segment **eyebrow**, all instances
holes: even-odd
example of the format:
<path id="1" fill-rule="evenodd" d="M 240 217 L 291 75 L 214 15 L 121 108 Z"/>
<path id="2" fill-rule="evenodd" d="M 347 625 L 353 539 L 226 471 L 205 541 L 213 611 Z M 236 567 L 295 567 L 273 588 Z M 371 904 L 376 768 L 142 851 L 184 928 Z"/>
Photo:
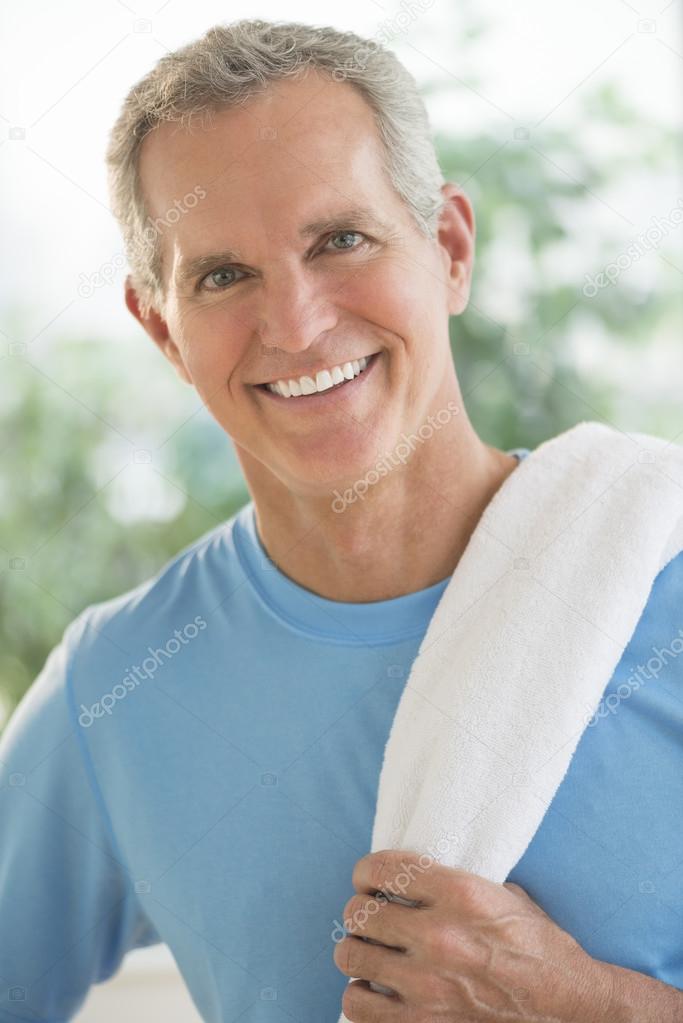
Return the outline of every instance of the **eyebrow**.
<path id="1" fill-rule="evenodd" d="M 365 207 L 351 206 L 340 210 L 326 217 L 308 223 L 299 230 L 300 237 L 304 238 L 317 236 L 321 234 L 349 228 L 387 232 L 389 227 Z M 246 262 L 238 251 L 230 249 L 225 249 L 216 252 L 204 254 L 181 261 L 176 277 L 178 284 L 182 286 L 219 265 Z"/>

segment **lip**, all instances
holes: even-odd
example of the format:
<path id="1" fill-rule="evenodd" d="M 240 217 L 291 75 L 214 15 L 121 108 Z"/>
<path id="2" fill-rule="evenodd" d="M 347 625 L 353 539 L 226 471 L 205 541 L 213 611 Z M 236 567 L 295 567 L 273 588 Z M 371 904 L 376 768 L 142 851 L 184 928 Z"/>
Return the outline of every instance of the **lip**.
<path id="1" fill-rule="evenodd" d="M 342 385 L 329 388 L 322 392 L 317 392 L 311 395 L 286 398 L 282 395 L 273 392 L 263 385 L 257 385 L 256 389 L 259 393 L 275 402 L 292 406 L 301 406 L 313 410 L 345 401 L 350 397 L 354 396 L 367 377 L 371 375 L 382 353 L 378 352 L 372 355 L 365 369 L 351 380 Z"/>

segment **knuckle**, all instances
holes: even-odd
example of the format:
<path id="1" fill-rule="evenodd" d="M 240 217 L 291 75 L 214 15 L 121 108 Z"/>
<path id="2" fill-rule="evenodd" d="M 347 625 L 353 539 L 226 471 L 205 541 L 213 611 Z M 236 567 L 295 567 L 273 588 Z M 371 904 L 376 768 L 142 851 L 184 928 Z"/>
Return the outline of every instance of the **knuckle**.
<path id="1" fill-rule="evenodd" d="M 513 882 L 504 882 L 503 886 L 509 889 L 518 894 L 522 894 L 526 895 L 525 891 L 522 887 L 517 884 Z"/>
<path id="2" fill-rule="evenodd" d="M 377 890 L 381 889 L 383 884 L 385 884 L 388 878 L 388 873 L 392 862 L 393 856 L 392 852 L 388 850 L 383 850 L 377 854 L 370 864 L 370 883 L 373 888 Z"/>
<path id="3" fill-rule="evenodd" d="M 343 1013 L 351 1023 L 357 1022 L 361 1018 L 357 1014 L 359 1010 L 358 1002 L 357 987 L 352 984 L 347 986 L 343 994 L 342 1001 L 342 1009 Z"/>
<path id="4" fill-rule="evenodd" d="M 479 878 L 475 876 L 463 876 L 458 879 L 457 884 L 457 896 L 465 912 L 477 913 L 485 910 L 487 893 L 485 889 L 482 885 Z"/>
<path id="5" fill-rule="evenodd" d="M 347 939 L 345 938 L 338 942 L 335 946 L 333 953 L 333 959 L 338 968 L 343 971 L 345 964 L 347 953 L 344 944 Z"/>
<path id="6" fill-rule="evenodd" d="M 361 927 L 365 921 L 367 914 L 365 907 L 365 898 L 358 894 L 351 897 L 344 908 L 343 917 L 344 926 L 348 929 L 355 927 Z"/>
<path id="7" fill-rule="evenodd" d="M 360 968 L 360 963 L 362 955 L 358 939 L 347 937 L 337 944 L 334 951 L 334 959 L 336 964 L 341 971 L 351 976 L 358 976 L 357 970 Z"/>

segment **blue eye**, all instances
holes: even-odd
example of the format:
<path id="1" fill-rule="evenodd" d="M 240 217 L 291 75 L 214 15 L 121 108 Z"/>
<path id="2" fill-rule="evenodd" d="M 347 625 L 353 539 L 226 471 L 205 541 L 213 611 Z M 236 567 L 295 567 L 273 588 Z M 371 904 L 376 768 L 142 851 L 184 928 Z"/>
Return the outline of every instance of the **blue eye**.
<path id="1" fill-rule="evenodd" d="M 336 231 L 328 240 L 328 243 L 337 238 L 346 238 L 350 237 L 365 238 L 360 232 L 349 230 Z M 336 249 L 336 251 L 347 251 L 358 246 L 345 245 L 341 248 Z"/>
<path id="2" fill-rule="evenodd" d="M 223 285 L 229 286 L 234 282 L 234 278 L 230 280 L 220 282 L 216 279 L 221 275 L 241 273 L 235 267 L 220 267 L 207 274 L 200 282 L 199 287 L 208 290 L 224 290 Z M 207 281 L 212 281 L 215 287 L 204 288 Z"/>
<path id="3" fill-rule="evenodd" d="M 198 286 L 199 290 L 213 291 L 226 290 L 239 279 L 235 275 L 244 273 L 233 266 L 217 267 L 202 278 Z M 368 239 L 361 233 L 353 230 L 340 230 L 329 236 L 321 251 L 325 251 L 326 246 L 335 239 L 342 238 L 357 238 L 364 239 L 360 245 L 344 245 L 340 248 L 335 247 L 334 251 L 340 252 L 349 251 L 355 251 L 368 243 Z M 233 275 L 230 279 L 225 280 L 225 275 Z M 212 286 L 207 285 L 207 282 L 212 282 Z"/>

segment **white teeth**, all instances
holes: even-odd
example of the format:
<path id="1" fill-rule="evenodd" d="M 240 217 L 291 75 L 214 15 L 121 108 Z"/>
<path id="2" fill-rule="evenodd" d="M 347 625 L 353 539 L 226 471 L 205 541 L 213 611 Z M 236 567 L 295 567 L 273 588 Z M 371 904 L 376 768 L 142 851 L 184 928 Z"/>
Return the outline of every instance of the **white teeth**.
<path id="1" fill-rule="evenodd" d="M 292 379 L 286 380 L 282 379 L 265 385 L 269 390 L 286 398 L 312 394 L 322 392 L 347 380 L 351 380 L 366 368 L 372 356 L 346 362 L 340 366 L 336 366 L 329 370 L 324 370 L 317 372 L 315 380 L 308 376 L 303 376 L 296 380 Z"/>
<path id="2" fill-rule="evenodd" d="M 318 391 L 323 391 L 333 386 L 333 382 L 332 377 L 329 371 L 324 370 L 318 372 L 316 376 L 316 386 Z"/>

